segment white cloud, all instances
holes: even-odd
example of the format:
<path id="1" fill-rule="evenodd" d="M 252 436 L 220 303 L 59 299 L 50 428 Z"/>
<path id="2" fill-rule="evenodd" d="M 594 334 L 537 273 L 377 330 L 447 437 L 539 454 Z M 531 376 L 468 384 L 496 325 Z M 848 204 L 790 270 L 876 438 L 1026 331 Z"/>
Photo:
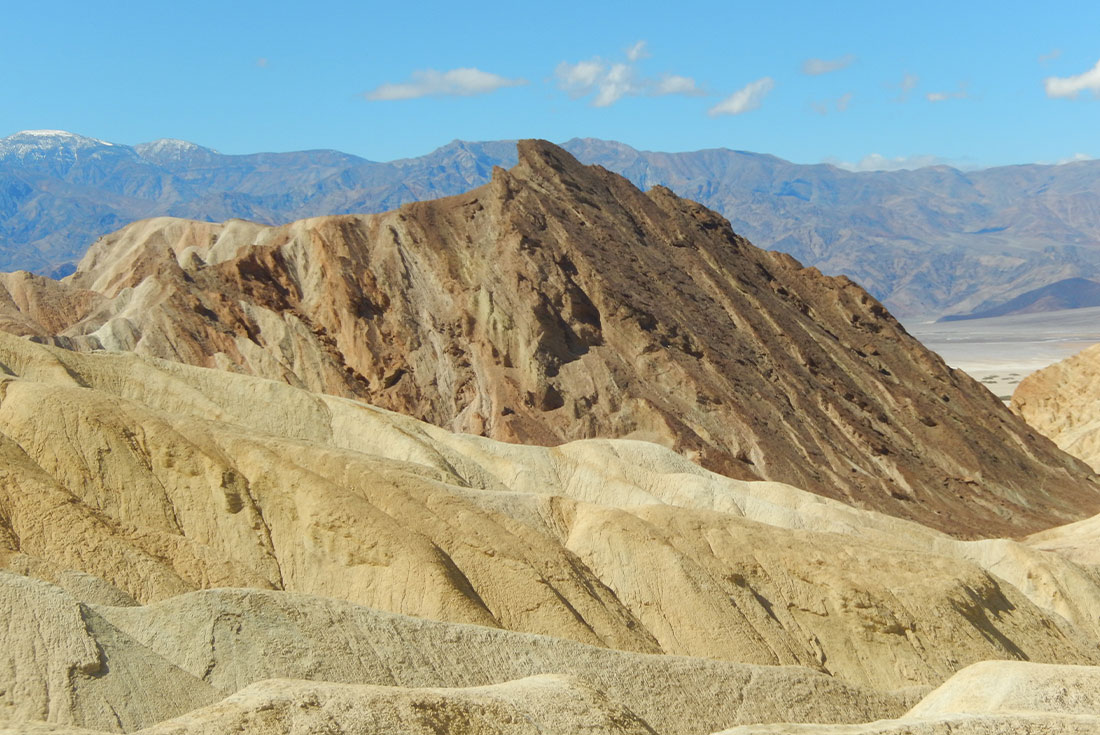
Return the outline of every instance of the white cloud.
<path id="1" fill-rule="evenodd" d="M 650 56 L 644 40 L 640 40 L 627 49 L 626 54 L 628 61 L 633 63 Z"/>
<path id="2" fill-rule="evenodd" d="M 957 90 L 949 92 L 944 91 L 927 93 L 925 96 L 928 101 L 934 103 L 957 99 L 965 99 L 969 98 L 969 93 L 967 89 L 967 85 L 960 83 Z"/>
<path id="3" fill-rule="evenodd" d="M 604 73 L 605 65 L 596 59 L 591 61 L 584 61 L 571 65 L 564 62 L 558 65 L 556 72 L 560 86 L 576 96 L 581 96 L 590 92 Z"/>
<path id="4" fill-rule="evenodd" d="M 524 85 L 528 82 L 523 79 L 510 79 L 474 68 L 459 68 L 443 72 L 432 69 L 412 72 L 410 81 L 397 84 L 386 83 L 364 94 L 366 98 L 373 101 L 414 99 L 429 96 L 470 96 L 490 93 L 502 88 Z"/>
<path id="5" fill-rule="evenodd" d="M 625 95 L 630 94 L 638 87 L 632 67 L 620 63 L 611 65 L 598 84 L 598 92 L 592 104 L 598 107 L 609 106 Z"/>
<path id="6" fill-rule="evenodd" d="M 944 158 L 932 155 L 916 155 L 891 158 L 873 152 L 854 163 L 842 161 L 837 159 L 826 159 L 825 162 L 841 168 L 856 172 L 873 171 L 886 171 L 907 170 L 938 165 L 949 165 L 958 167 L 956 163 Z"/>
<path id="7" fill-rule="evenodd" d="M 764 77 L 749 84 L 709 109 L 708 114 L 713 117 L 721 115 L 738 115 L 759 108 L 763 99 L 774 87 L 774 80 L 770 77 Z"/>
<path id="8" fill-rule="evenodd" d="M 1076 98 L 1080 92 L 1087 90 L 1092 92 L 1096 96 L 1100 97 L 1100 60 L 1094 67 L 1079 75 L 1067 77 L 1049 77 L 1044 80 L 1044 85 L 1047 96 L 1053 98 Z"/>
<path id="9" fill-rule="evenodd" d="M 854 96 L 853 92 L 848 92 L 835 99 L 829 99 L 811 102 L 811 107 L 819 114 L 823 116 L 829 114 L 831 109 L 835 109 L 838 112 L 843 112 L 848 109 Z"/>
<path id="10" fill-rule="evenodd" d="M 1061 159 L 1057 161 L 1057 165 L 1061 165 L 1063 164 L 1094 160 L 1094 158 L 1087 154 L 1078 152 L 1066 158 Z"/>
<path id="11" fill-rule="evenodd" d="M 919 82 L 919 76 L 910 73 L 906 73 L 898 84 L 890 86 L 896 86 L 901 92 L 895 101 L 903 102 L 907 100 L 911 90 L 915 88 Z"/>
<path id="12" fill-rule="evenodd" d="M 688 77 L 677 75 L 666 74 L 659 79 L 654 86 L 654 93 L 658 95 L 674 94 L 695 95 L 701 93 L 694 80 Z"/>
<path id="13" fill-rule="evenodd" d="M 699 95 L 703 92 L 692 78 L 679 75 L 666 74 L 656 78 L 642 77 L 635 69 L 636 62 L 649 56 L 644 41 L 639 41 L 626 51 L 627 62 L 612 63 L 598 57 L 593 59 L 575 63 L 561 62 L 555 70 L 558 86 L 574 99 L 594 95 L 592 105 L 596 107 L 607 107 L 627 96 Z"/>
<path id="14" fill-rule="evenodd" d="M 802 65 L 802 73 L 815 76 L 834 72 L 846 68 L 855 62 L 856 58 L 853 54 L 847 54 L 836 59 L 828 60 L 813 58 L 805 60 Z"/>
<path id="15" fill-rule="evenodd" d="M 1062 50 L 1057 48 L 1048 53 L 1040 55 L 1038 58 L 1039 64 L 1046 64 L 1059 58 L 1062 54 Z"/>

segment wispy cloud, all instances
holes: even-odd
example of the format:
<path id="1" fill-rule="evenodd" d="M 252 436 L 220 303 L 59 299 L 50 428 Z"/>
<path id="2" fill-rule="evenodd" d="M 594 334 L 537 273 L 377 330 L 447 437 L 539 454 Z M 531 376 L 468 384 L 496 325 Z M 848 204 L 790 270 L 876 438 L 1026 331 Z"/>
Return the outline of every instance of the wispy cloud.
<path id="1" fill-rule="evenodd" d="M 1044 65 L 1059 58 L 1062 54 L 1062 49 L 1056 48 L 1049 53 L 1043 54 L 1038 57 L 1038 62 Z"/>
<path id="2" fill-rule="evenodd" d="M 1100 60 L 1094 67 L 1081 74 L 1068 77 L 1047 77 L 1044 81 L 1044 86 L 1047 96 L 1051 98 L 1076 98 L 1081 91 L 1090 91 L 1096 96 L 1100 97 Z"/>
<path id="3" fill-rule="evenodd" d="M 474 68 L 458 68 L 443 72 L 431 69 L 412 72 L 410 81 L 395 84 L 387 83 L 365 93 L 366 99 L 374 101 L 393 100 L 405 100 L 431 96 L 471 96 L 491 93 L 499 89 L 527 84 L 525 79 L 511 79 Z"/>
<path id="4" fill-rule="evenodd" d="M 688 77 L 677 75 L 667 74 L 657 79 L 652 92 L 657 95 L 681 94 L 686 95 L 696 95 L 701 94 L 701 90 L 697 86 L 694 80 Z"/>
<path id="5" fill-rule="evenodd" d="M 964 83 L 960 83 L 955 91 L 944 91 L 930 92 L 925 95 L 929 102 L 935 103 L 958 99 L 967 99 L 970 97 L 967 85 Z"/>
<path id="6" fill-rule="evenodd" d="M 646 42 L 644 40 L 640 40 L 627 49 L 626 54 L 628 61 L 632 62 L 636 62 L 642 59 L 647 58 L 651 55 L 648 51 Z"/>
<path id="7" fill-rule="evenodd" d="M 1094 157 L 1087 154 L 1078 152 L 1070 156 L 1057 161 L 1058 165 L 1094 160 Z"/>
<path id="8" fill-rule="evenodd" d="M 907 72 L 898 83 L 889 86 L 899 89 L 900 93 L 894 101 L 903 102 L 907 100 L 911 91 L 919 84 L 919 76 Z"/>
<path id="9" fill-rule="evenodd" d="M 908 170 L 937 165 L 947 165 L 959 167 L 959 163 L 938 156 L 923 154 L 890 158 L 877 153 L 872 153 L 862 158 L 857 162 L 848 162 L 833 158 L 825 159 L 826 163 L 855 172 Z"/>
<path id="10" fill-rule="evenodd" d="M 811 103 L 811 107 L 822 116 L 827 115 L 832 110 L 839 112 L 843 112 L 848 109 L 854 96 L 853 92 L 848 92 L 837 98 L 818 101 Z"/>
<path id="11" fill-rule="evenodd" d="M 826 60 L 815 58 L 805 60 L 802 65 L 802 71 L 804 74 L 816 76 L 841 70 L 851 65 L 855 62 L 856 58 L 853 54 L 847 54 L 836 59 Z"/>
<path id="12" fill-rule="evenodd" d="M 639 41 L 625 51 L 626 62 L 609 62 L 599 57 L 574 63 L 562 62 L 556 67 L 555 74 L 559 88 L 575 99 L 593 95 L 592 106 L 606 108 L 626 96 L 699 95 L 704 93 L 692 78 L 680 75 L 666 74 L 656 77 L 644 77 L 636 69 L 637 62 L 649 56 L 645 41 Z"/>
<path id="13" fill-rule="evenodd" d="M 738 115 L 759 108 L 763 99 L 775 86 L 774 80 L 770 77 L 764 77 L 745 86 L 709 109 L 708 114 L 713 117 L 724 115 Z"/>

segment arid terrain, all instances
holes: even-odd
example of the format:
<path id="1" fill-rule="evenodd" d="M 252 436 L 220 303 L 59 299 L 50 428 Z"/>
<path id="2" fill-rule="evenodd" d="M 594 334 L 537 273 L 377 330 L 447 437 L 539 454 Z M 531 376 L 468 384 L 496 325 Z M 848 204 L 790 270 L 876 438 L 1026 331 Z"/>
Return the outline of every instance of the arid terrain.
<path id="1" fill-rule="evenodd" d="M 908 330 L 927 347 L 936 352 L 952 367 L 958 368 L 985 385 L 997 396 L 1007 402 L 1021 381 L 1032 373 L 1067 358 L 1100 341 L 1100 306 L 960 321 L 906 324 Z"/>
<path id="2" fill-rule="evenodd" d="M 752 246 L 715 213 L 659 187 L 646 192 L 543 141 L 522 141 L 516 166 L 467 194 L 374 215 L 317 218 L 278 227 L 159 218 L 136 223 L 98 241 L 61 283 L 22 273 L 0 275 L 0 614 L 0 732 L 87 733 L 333 732 L 438 734 L 709 733 L 1087 733 L 1100 729 L 1100 485 L 1092 469 L 1021 419 L 978 382 L 930 352 L 861 287 Z M 1020 388 L 1054 411 L 1065 402 L 1038 374 Z"/>

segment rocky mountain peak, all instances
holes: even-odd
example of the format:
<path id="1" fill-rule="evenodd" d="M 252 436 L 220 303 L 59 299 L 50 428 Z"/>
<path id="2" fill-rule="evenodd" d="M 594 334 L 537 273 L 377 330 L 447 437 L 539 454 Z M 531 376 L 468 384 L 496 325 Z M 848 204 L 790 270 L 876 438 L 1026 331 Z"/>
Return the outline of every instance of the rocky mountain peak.
<path id="1" fill-rule="evenodd" d="M 151 142 L 139 144 L 133 148 L 141 158 L 154 163 L 161 164 L 186 162 L 195 163 L 205 160 L 212 160 L 220 155 L 217 151 L 184 140 L 169 138 L 163 138 Z"/>
<path id="2" fill-rule="evenodd" d="M 0 140 L 0 163 L 19 166 L 24 170 L 64 177 L 76 167 L 90 163 L 96 159 L 105 156 L 113 159 L 137 158 L 132 148 L 60 130 L 27 130 L 18 132 Z"/>

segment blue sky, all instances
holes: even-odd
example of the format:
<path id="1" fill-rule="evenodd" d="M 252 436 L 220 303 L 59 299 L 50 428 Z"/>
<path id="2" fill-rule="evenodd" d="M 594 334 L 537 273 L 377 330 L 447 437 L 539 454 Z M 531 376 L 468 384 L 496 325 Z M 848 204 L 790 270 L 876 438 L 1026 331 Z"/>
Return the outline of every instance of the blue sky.
<path id="1" fill-rule="evenodd" d="M 682 1 L 582 4 L 310 2 L 79 3 L 57 0 L 48 4 L 4 3 L 0 39 L 0 137 L 22 129 L 57 128 L 130 145 L 165 136 L 187 139 L 229 153 L 334 148 L 377 160 L 421 155 L 449 141 L 533 137 L 562 141 L 579 135 L 619 140 L 642 149 L 676 151 L 721 147 L 770 153 L 801 163 L 827 161 L 874 168 L 935 161 L 975 167 L 1100 156 L 1100 3 L 966 2 L 715 3 Z"/>

